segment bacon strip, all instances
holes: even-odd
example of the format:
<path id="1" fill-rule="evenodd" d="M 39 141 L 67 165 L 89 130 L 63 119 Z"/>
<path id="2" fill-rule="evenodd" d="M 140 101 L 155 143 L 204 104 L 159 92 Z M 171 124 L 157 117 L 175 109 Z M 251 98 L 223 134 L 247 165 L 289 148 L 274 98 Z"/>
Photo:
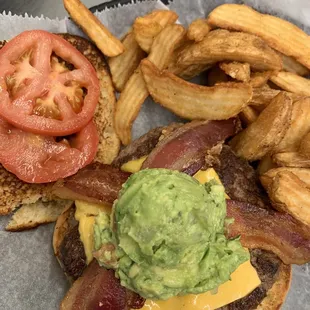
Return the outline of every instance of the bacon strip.
<path id="1" fill-rule="evenodd" d="M 149 168 L 164 168 L 182 171 L 192 175 L 198 171 L 203 165 L 206 152 L 214 146 L 221 142 L 223 142 L 237 131 L 239 123 L 238 123 L 237 119 L 228 119 L 230 120 L 216 121 L 195 121 L 188 123 L 177 129 L 171 134 L 158 143 L 158 144 L 149 155 L 145 162 L 143 164 L 142 169 Z"/>
<path id="2" fill-rule="evenodd" d="M 279 212 L 272 210 L 263 209 L 249 204 L 231 200 L 227 200 L 227 216 L 235 219 L 234 222 L 228 226 L 228 236 L 231 237 L 241 236 L 241 241 L 242 245 L 248 248 L 258 248 L 273 252 L 278 255 L 285 264 L 303 264 L 310 261 L 310 228 L 297 221 L 288 214 Z"/>
<path id="3" fill-rule="evenodd" d="M 112 204 L 117 199 L 119 191 L 130 175 L 130 173 L 124 172 L 109 165 L 98 163 L 94 163 L 82 169 L 76 174 L 56 183 L 53 188 L 53 194 L 64 199 L 81 200 L 98 203 Z"/>
<path id="4" fill-rule="evenodd" d="M 102 267 L 100 267 L 96 260 L 93 260 L 83 273 L 82 277 L 75 281 L 73 285 L 67 293 L 60 306 L 60 310 L 83 310 L 87 309 L 98 310 L 119 310 L 140 309 L 144 304 L 145 300 L 139 296 L 139 295 L 129 291 L 122 286 L 121 286 L 119 281 L 115 276 L 113 270 L 108 270 Z"/>

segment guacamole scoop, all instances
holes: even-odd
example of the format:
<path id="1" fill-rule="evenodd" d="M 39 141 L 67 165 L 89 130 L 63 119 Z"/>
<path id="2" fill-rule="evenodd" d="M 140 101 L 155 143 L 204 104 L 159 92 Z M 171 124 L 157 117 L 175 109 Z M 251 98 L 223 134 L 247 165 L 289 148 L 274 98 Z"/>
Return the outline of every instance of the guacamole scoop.
<path id="1" fill-rule="evenodd" d="M 159 299 L 166 299 L 177 295 L 196 294 L 215 289 L 221 284 L 229 280 L 231 274 L 240 264 L 249 259 L 249 253 L 243 249 L 238 239 L 227 240 L 224 234 L 224 228 L 226 213 L 225 193 L 223 186 L 213 181 L 203 185 L 190 176 L 180 172 L 163 169 L 146 169 L 132 175 L 124 185 L 114 206 L 113 214 L 114 220 L 109 222 L 107 215 L 101 214 L 97 217 L 94 229 L 95 233 L 95 249 L 106 248 L 107 244 L 114 245 L 117 261 L 109 265 L 111 254 L 102 252 L 98 260 L 105 267 L 113 267 L 123 286 L 138 293 L 144 298 Z"/>

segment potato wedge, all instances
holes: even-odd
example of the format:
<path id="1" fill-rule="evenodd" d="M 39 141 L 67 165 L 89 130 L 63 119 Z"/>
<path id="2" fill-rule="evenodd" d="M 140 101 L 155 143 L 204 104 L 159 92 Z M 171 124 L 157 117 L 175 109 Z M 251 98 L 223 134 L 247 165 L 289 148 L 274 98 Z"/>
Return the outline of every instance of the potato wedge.
<path id="1" fill-rule="evenodd" d="M 132 75 L 127 82 L 123 91 L 120 96 L 116 106 L 115 119 L 115 129 L 123 144 L 128 145 L 131 141 L 131 131 L 132 125 L 138 114 L 143 103 L 149 94 L 148 90 L 146 87 L 141 71 L 139 67 Z M 170 25 L 165 27 L 155 39 L 152 46 L 151 51 L 147 59 L 148 59 L 161 69 L 166 67 L 171 57 L 176 45 L 183 39 L 186 34 L 186 30 L 180 25 Z"/>
<path id="2" fill-rule="evenodd" d="M 206 35 L 210 32 L 211 28 L 208 24 L 206 19 L 202 18 L 200 18 L 195 20 L 189 25 L 187 35 L 188 39 L 198 42 L 202 41 Z"/>
<path id="3" fill-rule="evenodd" d="M 136 41 L 133 32 L 131 31 L 123 38 L 122 42 L 124 46 L 125 50 L 122 54 L 108 59 L 108 62 L 112 78 L 113 83 L 117 91 L 120 92 L 123 90 L 126 83 L 130 77 L 137 68 L 141 60 L 146 57 L 146 53 L 142 50 Z"/>
<path id="4" fill-rule="evenodd" d="M 275 72 L 271 71 L 265 71 L 263 72 L 255 72 L 251 74 L 249 84 L 254 88 L 259 88 L 265 86 L 269 79 L 273 74 Z"/>
<path id="5" fill-rule="evenodd" d="M 309 68 L 310 68 L 310 37 L 302 30 L 293 24 L 280 18 L 266 14 L 262 14 L 247 6 L 235 4 L 223 4 L 214 9 L 209 15 L 208 22 L 211 26 L 237 31 L 242 31 L 256 35 L 263 39 L 269 46 L 286 55 L 294 57 L 297 61 Z M 232 16 L 236 16 L 239 18 L 232 18 Z"/>
<path id="6" fill-rule="evenodd" d="M 261 159 L 275 147 L 282 139 L 285 134 L 290 123 L 292 108 L 292 100 L 290 96 L 283 92 L 281 92 L 275 97 L 262 113 L 258 116 L 257 120 L 231 140 L 231 146 L 237 155 L 251 161 Z"/>
<path id="7" fill-rule="evenodd" d="M 216 84 L 228 82 L 229 80 L 229 76 L 225 74 L 225 72 L 224 71 L 220 69 L 220 68 L 218 64 L 214 66 L 207 72 L 207 80 L 208 86 L 215 86 Z"/>
<path id="8" fill-rule="evenodd" d="M 246 106 L 239 115 L 239 116 L 242 122 L 246 127 L 255 122 L 259 115 L 259 113 L 250 106 Z"/>
<path id="9" fill-rule="evenodd" d="M 306 225 L 310 225 L 310 191 L 306 184 L 297 177 L 297 176 L 290 172 L 279 172 L 274 179 L 271 184 L 268 191 L 269 196 L 272 200 L 273 204 L 279 211 L 286 212 L 290 214 L 295 218 Z"/>
<path id="10" fill-rule="evenodd" d="M 257 171 L 260 176 L 264 174 L 268 171 L 270 170 L 278 167 L 273 161 L 271 156 L 269 154 L 265 156 L 260 160 L 257 170 Z"/>
<path id="11" fill-rule="evenodd" d="M 268 190 L 269 186 L 271 185 L 273 180 L 277 175 L 278 173 L 283 172 L 290 172 L 294 174 L 296 176 L 308 186 L 310 187 L 310 169 L 304 168 L 298 168 L 282 167 L 278 167 L 280 168 L 276 168 L 272 169 L 260 176 L 260 180 L 265 189 Z"/>
<path id="12" fill-rule="evenodd" d="M 284 167 L 306 168 L 310 168 L 310 159 L 305 157 L 297 152 L 283 152 L 281 153 L 277 153 L 272 156 L 273 161 L 279 166 Z"/>
<path id="13" fill-rule="evenodd" d="M 310 130 L 310 98 L 305 98 L 296 102 L 295 102 L 293 106 L 291 123 L 283 139 L 280 143 L 275 149 L 274 152 L 280 153 L 281 152 L 297 152 L 299 149 L 301 141 Z"/>
<path id="14" fill-rule="evenodd" d="M 250 78 L 250 73 L 251 75 L 250 69 L 250 65 L 247 63 L 234 62 L 236 61 L 232 62 L 223 62 L 219 64 L 219 67 L 228 75 L 234 79 L 244 82 L 249 82 Z"/>
<path id="15" fill-rule="evenodd" d="M 310 131 L 309 133 L 305 135 L 300 144 L 299 151 L 300 154 L 305 157 L 310 158 Z"/>
<path id="16" fill-rule="evenodd" d="M 310 70 L 295 60 L 293 57 L 287 56 L 279 52 L 280 57 L 281 56 L 283 64 L 283 70 L 285 71 L 294 73 L 301 76 L 305 76 L 310 74 Z"/>
<path id="17" fill-rule="evenodd" d="M 272 82 L 284 90 L 294 93 L 306 96 L 310 96 L 310 80 L 302 77 L 290 72 L 286 72 L 282 71 L 276 74 L 271 76 L 270 79 Z"/>
<path id="18" fill-rule="evenodd" d="M 142 50 L 148 53 L 150 52 L 154 39 L 167 25 L 174 24 L 178 18 L 178 15 L 174 11 L 166 10 L 156 10 L 142 17 L 137 17 L 133 25 L 133 30 L 135 38 Z"/>
<path id="19" fill-rule="evenodd" d="M 71 17 L 82 29 L 90 38 L 96 45 L 100 49 L 103 54 L 109 57 L 117 56 L 124 52 L 125 48 L 119 39 L 112 35 L 108 29 L 102 24 L 96 16 L 92 14 L 80 0 L 63 0 L 65 8 Z"/>
<path id="20" fill-rule="evenodd" d="M 177 60 L 180 65 L 203 64 L 205 65 L 223 61 L 236 61 L 249 63 L 251 67 L 259 71 L 273 70 L 278 71 L 282 69 L 282 61 L 279 55 L 273 50 L 261 39 L 253 35 L 239 32 L 230 32 L 226 30 L 219 29 L 210 32 L 201 42 L 188 45 L 179 55 Z"/>
<path id="21" fill-rule="evenodd" d="M 141 61 L 141 68 L 148 90 L 154 101 L 158 103 L 181 117 L 192 120 L 199 119 L 207 119 L 218 120 L 227 119 L 236 115 L 246 106 L 252 95 L 252 90 L 249 85 L 240 83 L 225 83 L 212 87 L 202 86 L 184 81 L 166 70 L 161 72 L 154 64 L 148 60 Z"/>

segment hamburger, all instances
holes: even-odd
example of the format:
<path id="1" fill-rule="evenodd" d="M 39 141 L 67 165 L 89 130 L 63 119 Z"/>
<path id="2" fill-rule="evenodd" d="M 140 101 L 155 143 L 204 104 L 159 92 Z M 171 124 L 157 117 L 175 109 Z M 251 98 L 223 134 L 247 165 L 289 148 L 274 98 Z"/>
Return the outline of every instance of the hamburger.
<path id="1" fill-rule="evenodd" d="M 238 158 L 224 141 L 238 131 L 239 123 L 235 120 L 223 121 L 192 122 L 185 125 L 177 124 L 154 129 L 123 149 L 111 165 L 92 164 L 73 176 L 56 183 L 53 190 L 59 197 L 74 199 L 76 203 L 65 210 L 56 222 L 53 239 L 54 253 L 72 285 L 61 304 L 62 309 L 207 309 L 279 309 L 284 301 L 290 284 L 292 263 L 301 263 L 309 253 L 308 231 L 288 215 L 281 215 L 272 210 L 267 196 L 260 185 L 254 169 L 245 160 Z M 292 241 L 291 232 L 299 235 L 303 243 L 303 250 Z M 213 246 L 219 251 L 224 251 L 229 256 L 216 256 Z M 207 271 L 201 267 L 204 263 L 202 258 L 209 258 Z M 212 236 L 223 237 L 221 245 L 216 243 Z M 199 215 L 193 220 L 187 216 L 194 213 Z M 199 255 L 201 250 L 206 251 L 204 256 Z M 264 225 L 275 226 L 269 230 Z"/>

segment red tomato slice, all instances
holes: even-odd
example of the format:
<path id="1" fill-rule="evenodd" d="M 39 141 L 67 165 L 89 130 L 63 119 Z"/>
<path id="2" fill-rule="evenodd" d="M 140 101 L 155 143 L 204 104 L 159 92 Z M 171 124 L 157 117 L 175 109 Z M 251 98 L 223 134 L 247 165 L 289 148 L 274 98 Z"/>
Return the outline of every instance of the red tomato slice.
<path id="1" fill-rule="evenodd" d="M 5 121 L 0 119 L 0 162 L 6 169 L 14 174 L 20 179 L 29 183 L 45 183 L 54 181 L 74 174 L 80 169 L 90 163 L 95 157 L 99 140 L 97 129 L 93 121 L 92 121 L 78 133 L 66 139 L 57 138 L 49 136 L 44 136 L 26 132 L 12 126 Z"/>
<path id="2" fill-rule="evenodd" d="M 89 123 L 93 116 L 98 102 L 100 89 L 95 69 L 83 55 L 69 43 L 59 36 L 40 30 L 22 32 L 6 44 L 0 51 L 0 116 L 16 127 L 33 133 L 54 136 L 65 136 L 79 131 Z M 64 61 L 74 66 L 74 70 L 70 70 L 64 65 Z M 63 63 L 59 62 L 59 58 L 63 60 Z"/>

